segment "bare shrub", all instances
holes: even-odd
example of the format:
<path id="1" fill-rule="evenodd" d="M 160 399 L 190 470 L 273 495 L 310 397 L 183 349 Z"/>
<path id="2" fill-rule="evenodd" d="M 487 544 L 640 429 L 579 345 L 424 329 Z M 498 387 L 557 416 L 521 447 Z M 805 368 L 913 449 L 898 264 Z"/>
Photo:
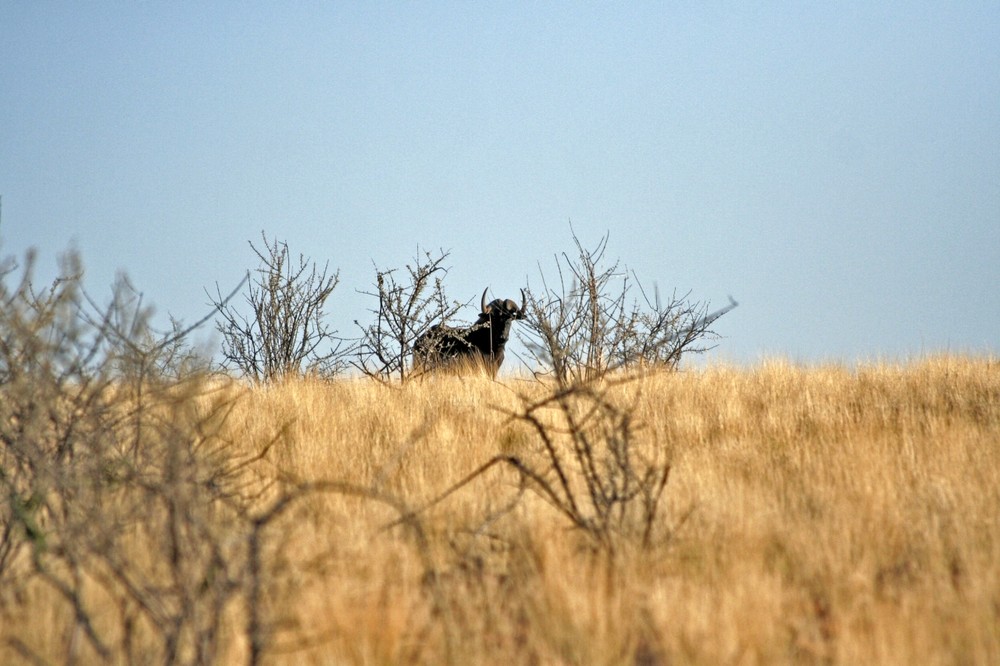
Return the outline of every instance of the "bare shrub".
<path id="1" fill-rule="evenodd" d="M 530 425 L 541 444 L 543 464 L 534 469 L 528 464 L 522 462 L 523 469 L 532 470 L 530 477 L 539 491 L 576 527 L 583 531 L 603 549 L 614 550 L 621 539 L 638 540 L 646 547 L 651 542 L 659 511 L 661 498 L 669 478 L 671 466 L 668 456 L 662 449 L 641 449 L 636 443 L 633 409 L 617 407 L 608 395 L 609 389 L 590 384 L 558 389 L 542 399 L 527 403 L 513 417 Z"/>
<path id="2" fill-rule="evenodd" d="M 221 315 L 216 327 L 223 336 L 223 367 L 236 369 L 256 382 L 266 382 L 310 372 L 328 375 L 342 370 L 341 341 L 324 320 L 324 308 L 339 279 L 339 273 L 328 274 L 329 264 L 320 269 L 301 254 L 296 265 L 292 263 L 287 243 L 276 240 L 268 241 L 262 231 L 263 251 L 249 243 L 260 263 L 244 297 L 251 314 L 245 316 L 235 307 L 223 302 L 218 286 L 212 303 Z"/>
<path id="3" fill-rule="evenodd" d="M 207 663 L 215 658 L 222 614 L 236 590 L 231 584 L 240 566 L 226 541 L 236 514 L 218 502 L 230 488 L 234 469 L 221 442 L 213 440 L 211 424 L 218 421 L 217 408 L 194 414 L 200 374 L 180 367 L 191 360 L 179 351 L 177 335 L 156 335 L 148 324 L 151 311 L 123 278 L 116 286 L 109 306 L 95 311 L 81 286 L 82 267 L 72 253 L 64 261 L 61 275 L 48 290 L 37 294 L 32 285 L 33 256 L 29 255 L 21 282 L 12 289 L 0 285 L 0 333 L 0 480 L 4 565 L 0 573 L 0 586 L 20 588 L 39 580 L 53 590 L 71 610 L 75 629 L 64 648 L 66 660 L 135 661 L 152 650 L 169 662 Z M 97 608 L 110 602 L 118 608 L 120 623 L 97 620 Z M 189 377 L 184 383 L 162 379 L 175 369 Z M 14 647 L 26 655 L 37 649 L 25 643 Z M 148 559 L 129 556 L 137 550 L 149 553 Z"/>
<path id="4" fill-rule="evenodd" d="M 376 266 L 375 291 L 361 292 L 378 300 L 372 312 L 376 320 L 365 327 L 355 321 L 361 330 L 361 336 L 356 347 L 356 358 L 353 364 L 366 375 L 379 380 L 406 379 L 411 369 L 408 365 L 416 340 L 429 331 L 434 322 L 448 319 L 457 313 L 462 304 L 447 300 L 442 280 L 449 270 L 444 264 L 449 255 L 443 249 L 434 254 L 418 251 L 417 258 L 405 267 L 406 277 L 397 282 L 397 269 L 382 270 Z"/>
<path id="5" fill-rule="evenodd" d="M 252 558 L 263 520 L 252 510 L 262 489 L 247 474 L 275 442 L 271 441 L 250 452 L 220 435 L 234 404 L 232 394 L 194 364 L 182 341 L 191 328 L 157 334 L 149 325 L 151 311 L 123 277 L 116 285 L 109 305 L 99 309 L 81 287 L 82 267 L 75 253 L 64 258 L 61 277 L 39 294 L 33 285 L 34 254 L 29 254 L 20 280 L 11 288 L 6 280 L 20 268 L 9 259 L 0 267 L 0 591 L 0 611 L 5 612 L 35 586 L 49 589 L 66 610 L 71 628 L 57 644 L 35 636 L 8 637 L 7 647 L 30 661 L 215 664 L 232 644 L 231 625 L 243 607 L 251 618 L 261 618 L 263 605 L 254 594 L 275 572 Z M 268 647 L 263 621 L 245 625 L 258 658 Z M 291 496 L 291 491 L 278 491 L 278 501 Z"/>
<path id="6" fill-rule="evenodd" d="M 338 481 L 260 480 L 259 465 L 284 435 L 284 428 L 273 439 L 257 444 L 230 440 L 226 423 L 241 394 L 194 364 L 183 342 L 192 329 L 175 324 L 169 333 L 157 333 L 150 325 L 151 310 L 123 277 L 107 306 L 98 307 L 82 288 L 83 267 L 75 253 L 64 258 L 61 275 L 46 291 L 36 292 L 32 280 L 35 255 L 29 254 L 20 280 L 8 288 L 8 279 L 21 268 L 11 259 L 0 264 L 0 616 L 25 616 L 32 589 L 45 589 L 69 622 L 55 642 L 43 632 L 6 637 L 4 648 L 32 662 L 149 663 L 210 664 L 231 656 L 241 636 L 247 643 L 249 664 L 259 664 L 272 650 L 280 622 L 267 593 L 284 574 L 284 539 L 275 524 L 291 504 L 316 493 L 339 493 L 389 505 L 405 516 L 410 513 L 404 502 L 381 491 Z M 421 524 L 407 517 L 420 553 L 426 550 Z"/>
<path id="7" fill-rule="evenodd" d="M 592 249 L 585 248 L 574 232 L 575 256 L 564 253 L 556 257 L 556 281 L 550 283 L 540 268 L 542 288 L 538 293 L 529 289 L 527 334 L 522 337 L 530 355 L 541 368 L 540 374 L 554 377 L 559 384 L 591 381 L 617 369 L 641 366 L 676 367 L 684 354 L 705 352 L 713 335 L 711 324 L 738 305 L 735 301 L 720 310 L 709 312 L 707 306 L 673 294 L 666 302 L 661 301 L 659 291 L 655 289 L 652 301 L 634 274 L 618 261 L 605 262 L 608 234 Z M 641 300 L 633 298 L 633 285 L 639 292 Z"/>
<path id="8" fill-rule="evenodd" d="M 611 554 L 624 545 L 637 544 L 645 548 L 653 543 L 655 526 L 662 524 L 661 499 L 670 475 L 671 465 L 668 452 L 662 448 L 639 447 L 635 435 L 637 427 L 633 408 L 617 406 L 609 394 L 616 385 L 591 382 L 557 387 L 538 400 L 521 396 L 522 408 L 508 413 L 511 419 L 528 425 L 537 438 L 536 455 L 529 459 L 521 456 L 501 455 L 492 458 L 419 510 L 423 511 L 437 504 L 499 464 L 518 471 L 521 490 L 514 501 L 496 515 L 510 511 L 522 497 L 525 489 L 535 492 L 586 536 L 594 547 Z"/>

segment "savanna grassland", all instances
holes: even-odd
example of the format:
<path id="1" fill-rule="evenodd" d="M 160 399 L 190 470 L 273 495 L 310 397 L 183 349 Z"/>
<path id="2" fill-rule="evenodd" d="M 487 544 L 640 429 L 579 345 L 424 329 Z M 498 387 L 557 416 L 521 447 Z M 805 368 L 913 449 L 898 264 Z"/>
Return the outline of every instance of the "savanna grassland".
<path id="1" fill-rule="evenodd" d="M 567 447 L 565 428 L 549 414 L 538 417 L 542 430 L 519 416 L 553 390 L 535 381 L 446 376 L 392 386 L 362 379 L 300 380 L 255 389 L 216 379 L 161 391 L 154 422 L 194 434 L 184 456 L 204 456 L 212 488 L 225 487 L 207 502 L 185 499 L 186 486 L 161 470 L 187 468 L 166 453 L 134 477 L 101 469 L 97 485 L 119 487 L 103 495 L 75 487 L 73 498 L 104 497 L 73 531 L 41 537 L 19 523 L 31 538 L 8 541 L 0 600 L 0 663 L 167 662 L 365 664 L 1000 664 L 1000 364 L 990 359 L 944 357 L 897 365 L 802 367 L 776 361 L 747 369 L 721 367 L 649 374 L 602 386 L 600 396 L 627 416 L 629 455 L 669 472 L 649 530 L 634 530 L 627 516 L 601 533 L 580 526 L 510 460 L 557 486 L 545 442 Z M 603 431 L 586 431 L 601 463 Z M 589 496 L 569 478 L 582 516 Z M 59 505 L 68 516 L 81 507 Z"/>

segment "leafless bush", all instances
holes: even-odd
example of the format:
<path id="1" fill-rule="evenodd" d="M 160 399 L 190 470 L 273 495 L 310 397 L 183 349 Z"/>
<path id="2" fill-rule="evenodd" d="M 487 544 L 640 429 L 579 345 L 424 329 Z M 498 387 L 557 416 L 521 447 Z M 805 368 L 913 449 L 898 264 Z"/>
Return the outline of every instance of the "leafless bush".
<path id="1" fill-rule="evenodd" d="M 407 264 L 405 281 L 396 281 L 397 269 L 382 270 L 376 267 L 375 291 L 362 293 L 377 299 L 377 305 L 372 311 L 376 320 L 365 327 L 355 321 L 362 333 L 356 349 L 355 366 L 367 376 L 382 380 L 388 380 L 394 377 L 404 381 L 409 373 L 408 360 L 411 356 L 414 342 L 436 322 L 448 319 L 456 314 L 462 304 L 447 301 L 442 280 L 448 269 L 443 265 L 449 254 L 442 250 L 435 254 L 424 252 L 422 256 L 419 251 L 411 266 Z"/>
<path id="2" fill-rule="evenodd" d="M 609 396 L 610 388 L 591 383 L 559 388 L 543 399 L 527 403 L 513 417 L 531 426 L 541 444 L 543 464 L 535 466 L 518 460 L 519 468 L 527 471 L 537 490 L 576 527 L 581 530 L 603 549 L 613 551 L 623 539 L 638 540 L 644 546 L 650 545 L 659 515 L 661 497 L 668 481 L 671 468 L 669 457 L 663 449 L 639 449 L 634 438 L 636 426 L 632 409 L 616 406 Z"/>
<path id="3" fill-rule="evenodd" d="M 170 333 L 157 333 L 149 325 L 151 310 L 123 278 L 108 305 L 100 308 L 81 288 L 82 269 L 77 255 L 69 254 L 54 285 L 39 294 L 32 284 L 34 257 L 29 254 L 20 280 L 8 288 L 8 279 L 20 269 L 13 260 L 0 263 L 0 616 L 26 616 L 33 589 L 47 589 L 70 623 L 55 644 L 46 633 L 7 635 L 0 652 L 37 662 L 217 664 L 242 636 L 249 649 L 247 663 L 258 664 L 270 654 L 281 621 L 267 595 L 283 574 L 281 517 L 294 502 L 317 493 L 339 493 L 389 505 L 402 515 L 425 560 L 427 549 L 423 529 L 402 501 L 379 490 L 336 481 L 262 483 L 256 468 L 282 436 L 255 446 L 226 439 L 222 433 L 238 396 L 194 365 L 182 342 L 192 329 L 175 325 Z"/>
<path id="4" fill-rule="evenodd" d="M 556 257 L 557 282 L 550 283 L 541 271 L 542 288 L 540 292 L 528 291 L 528 334 L 523 338 L 529 353 L 545 374 L 553 376 L 559 384 L 592 381 L 615 369 L 645 366 L 676 367 L 684 354 L 707 351 L 707 343 L 714 335 L 710 325 L 737 305 L 735 301 L 720 310 L 709 312 L 706 306 L 674 295 L 666 302 L 661 301 L 658 289 L 651 300 L 633 273 L 616 261 L 607 265 L 604 258 L 608 239 L 606 234 L 593 249 L 586 249 L 574 232 L 575 257 L 565 253 Z M 633 298 L 633 284 L 641 296 L 641 301 Z"/>
<path id="5" fill-rule="evenodd" d="M 526 489 L 539 495 L 587 537 L 596 549 L 612 554 L 623 545 L 636 544 L 646 548 L 655 542 L 657 525 L 665 532 L 660 538 L 669 537 L 669 532 L 686 519 L 687 514 L 671 526 L 663 520 L 661 500 L 670 476 L 671 466 L 669 451 L 662 447 L 639 447 L 634 436 L 638 426 L 634 417 L 634 408 L 617 406 L 610 395 L 615 383 L 589 382 L 557 387 L 539 400 L 522 396 L 522 408 L 508 413 L 513 421 L 527 424 L 536 436 L 538 446 L 532 457 L 500 455 L 489 460 L 418 511 L 422 512 L 439 503 L 494 467 L 506 466 L 515 470 L 520 477 L 519 492 L 514 502 L 506 506 L 500 513 L 511 510 Z M 408 514 L 392 524 L 401 524 Z"/>
<path id="6" fill-rule="evenodd" d="M 216 326 L 223 337 L 222 351 L 224 368 L 235 368 L 256 382 L 266 382 L 300 374 L 304 371 L 335 375 L 342 367 L 341 342 L 324 321 L 324 306 L 339 280 L 339 273 L 328 274 L 328 263 L 321 270 L 301 254 L 296 265 L 291 262 L 287 243 L 276 240 L 269 242 L 262 232 L 264 251 L 249 243 L 260 263 L 244 297 L 252 314 L 244 315 L 235 307 L 223 302 L 218 286 L 212 300 L 221 317 Z"/>
<path id="7" fill-rule="evenodd" d="M 253 560 L 264 520 L 254 510 L 261 489 L 249 473 L 274 442 L 265 443 L 252 453 L 220 436 L 234 400 L 193 364 L 182 343 L 190 328 L 158 334 L 149 326 L 150 309 L 123 278 L 116 286 L 109 305 L 98 308 L 82 289 L 80 260 L 72 253 L 64 260 L 61 275 L 49 289 L 37 292 L 32 283 L 34 256 L 29 254 L 20 280 L 8 288 L 8 279 L 20 268 L 9 259 L 0 266 L 0 612 L 24 616 L 28 588 L 47 587 L 68 612 L 70 626 L 59 645 L 29 635 L 7 636 L 5 648 L 30 661 L 217 664 L 226 643 L 232 644 L 231 624 L 241 611 L 256 621 L 246 623 L 247 642 L 254 646 L 252 664 L 266 652 L 269 642 L 264 604 L 255 594 L 275 575 L 267 563 Z M 277 502 L 302 495 L 298 490 L 277 490 Z"/>
<path id="8" fill-rule="evenodd" d="M 150 311 L 124 279 L 118 283 L 109 306 L 96 311 L 80 285 L 82 270 L 75 254 L 65 259 L 61 277 L 46 291 L 37 294 L 32 285 L 33 257 L 29 255 L 21 282 L 12 289 L 0 285 L 0 447 L 0 480 L 4 565 L 0 573 L 0 587 L 17 588 L 42 580 L 71 608 L 75 626 L 64 649 L 66 660 L 134 661 L 151 651 L 169 662 L 207 663 L 214 659 L 222 613 L 236 590 L 230 584 L 240 563 L 228 550 L 226 523 L 238 518 L 218 502 L 231 487 L 233 462 L 225 458 L 224 443 L 213 440 L 210 426 L 219 413 L 192 414 L 199 373 L 181 367 L 191 359 L 178 353 L 177 334 L 157 336 L 149 326 Z M 120 611 L 120 623 L 96 622 L 96 608 L 110 602 Z M 176 371 L 191 378 L 182 383 L 162 378 Z M 29 655 L 34 649 L 24 641 L 14 648 Z M 126 555 L 145 549 L 149 559 Z"/>

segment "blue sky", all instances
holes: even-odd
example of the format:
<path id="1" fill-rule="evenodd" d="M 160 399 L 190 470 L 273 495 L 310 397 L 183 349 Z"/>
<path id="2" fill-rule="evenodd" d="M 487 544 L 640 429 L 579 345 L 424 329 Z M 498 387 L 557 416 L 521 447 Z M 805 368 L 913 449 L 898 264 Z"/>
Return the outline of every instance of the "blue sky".
<path id="1" fill-rule="evenodd" d="M 117 270 L 125 271 L 159 310 L 192 322 L 207 311 L 205 288 L 234 286 L 255 262 L 247 243 L 265 233 L 342 272 L 330 305 L 334 326 L 349 336 L 372 304 L 356 292 L 372 284 L 373 266 L 404 266 L 421 248 L 450 250 L 449 294 L 473 301 L 487 284 L 500 297 L 515 297 L 520 286 L 539 284 L 539 264 L 551 271 L 554 252 L 571 249 L 570 222 L 586 245 L 610 232 L 608 256 L 620 258 L 646 283 L 721 307 L 730 294 L 742 304 L 715 327 L 724 336 L 711 358 L 751 363 L 774 355 L 807 362 L 901 359 L 944 351 L 998 354 L 1000 343 L 1000 8 L 998 2 L 590 3 L 361 3 L 27 2 L 0 0 L 0 251 L 18 255 L 35 246 L 49 268 L 70 245 L 83 252 L 90 291 L 105 296 Z"/>

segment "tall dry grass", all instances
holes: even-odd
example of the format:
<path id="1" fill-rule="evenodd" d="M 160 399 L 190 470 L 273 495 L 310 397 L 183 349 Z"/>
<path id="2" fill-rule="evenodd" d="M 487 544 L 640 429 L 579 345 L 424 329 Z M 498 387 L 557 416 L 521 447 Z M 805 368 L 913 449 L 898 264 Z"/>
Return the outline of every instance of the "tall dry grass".
<path id="1" fill-rule="evenodd" d="M 897 365 L 803 367 L 774 361 L 747 370 L 727 367 L 651 374 L 606 389 L 612 401 L 635 414 L 637 454 L 666 456 L 672 468 L 653 538 L 647 547 L 626 538 L 613 550 L 598 548 L 537 493 L 523 487 L 515 469 L 497 464 L 419 514 L 415 523 L 394 525 L 402 506 L 420 510 L 495 455 L 510 454 L 541 470 L 546 463 L 536 434 L 513 414 L 549 390 L 535 382 L 446 376 L 394 387 L 363 380 L 295 381 L 263 388 L 224 387 L 200 399 L 230 405 L 218 437 L 246 459 L 266 450 L 244 478 L 249 513 L 264 511 L 286 490 L 329 479 L 342 483 L 304 494 L 260 530 L 262 575 L 258 601 L 267 637 L 264 660 L 269 663 L 362 664 L 738 664 L 773 663 L 1000 664 L 1000 362 L 988 359 L 944 357 Z M 27 583 L 16 596 L 0 594 L 0 663 L 22 659 L 11 638 L 54 663 L 65 656 L 72 615 L 45 585 Z M 245 600 L 228 606 L 221 660 L 239 664 L 249 656 Z M 344 492 L 347 486 L 369 489 L 368 497 Z"/>

